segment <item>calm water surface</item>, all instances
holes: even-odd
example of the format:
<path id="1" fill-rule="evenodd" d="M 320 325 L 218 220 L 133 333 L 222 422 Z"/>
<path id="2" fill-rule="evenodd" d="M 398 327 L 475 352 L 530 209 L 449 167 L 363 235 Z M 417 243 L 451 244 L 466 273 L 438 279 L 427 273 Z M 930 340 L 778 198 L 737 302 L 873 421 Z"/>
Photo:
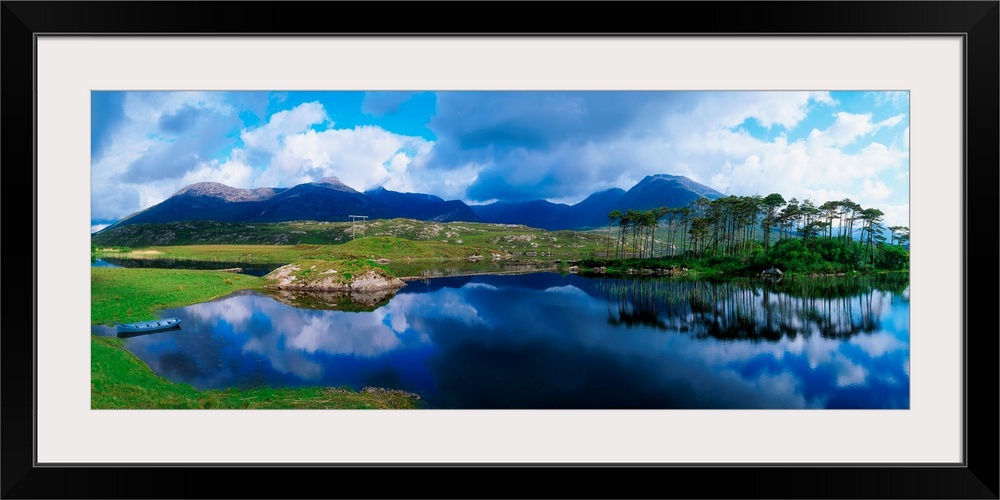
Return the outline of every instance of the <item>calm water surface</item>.
<path id="1" fill-rule="evenodd" d="M 141 259 L 110 257 L 105 257 L 91 260 L 91 267 L 141 268 L 177 269 L 226 270 L 238 269 L 237 273 L 261 277 L 280 266 L 274 265 L 256 265 L 238 262 L 210 261 L 199 261 L 184 259 Z"/>
<path id="2" fill-rule="evenodd" d="M 162 311 L 161 315 L 182 317 L 181 329 L 127 338 L 126 346 L 161 376 L 202 389 L 322 385 L 396 388 L 416 393 L 432 408 L 471 409 L 674 409 L 909 408 L 909 288 L 905 281 L 879 284 L 842 278 L 771 284 L 760 281 L 717 283 L 663 279 L 592 279 L 575 275 L 536 273 L 527 275 L 452 277 L 413 282 L 373 310 L 357 312 L 334 310 L 344 304 L 328 297 L 308 301 L 314 308 L 297 307 L 264 293 L 244 292 L 210 302 Z M 94 326 L 95 335 L 116 335 L 113 328 Z"/>

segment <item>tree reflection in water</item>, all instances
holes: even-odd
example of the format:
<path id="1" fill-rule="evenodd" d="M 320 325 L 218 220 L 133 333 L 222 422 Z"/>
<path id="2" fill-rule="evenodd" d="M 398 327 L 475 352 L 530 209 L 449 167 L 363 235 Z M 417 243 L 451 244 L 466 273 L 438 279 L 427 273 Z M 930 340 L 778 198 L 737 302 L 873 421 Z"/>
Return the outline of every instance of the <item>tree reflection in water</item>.
<path id="1" fill-rule="evenodd" d="M 644 326 L 666 331 L 687 332 L 698 338 L 713 338 L 725 340 L 777 341 L 784 337 L 794 338 L 799 335 L 817 335 L 832 339 L 846 339 L 859 334 L 877 332 L 883 312 L 894 300 L 908 300 L 909 275 L 887 274 L 883 275 L 851 277 L 811 277 L 776 281 L 757 278 L 722 281 L 697 281 L 668 278 L 599 278 L 597 288 L 603 292 L 608 302 L 608 324 L 630 327 Z"/>

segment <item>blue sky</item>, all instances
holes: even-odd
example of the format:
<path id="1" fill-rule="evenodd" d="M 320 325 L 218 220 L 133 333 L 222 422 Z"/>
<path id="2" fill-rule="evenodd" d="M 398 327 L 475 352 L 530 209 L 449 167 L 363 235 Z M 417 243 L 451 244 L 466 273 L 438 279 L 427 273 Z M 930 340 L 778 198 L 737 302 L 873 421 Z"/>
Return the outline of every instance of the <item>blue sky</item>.
<path id="1" fill-rule="evenodd" d="M 817 204 L 846 198 L 884 212 L 886 225 L 909 225 L 909 96 L 907 92 L 860 91 L 854 92 L 660 92 L 600 91 L 588 92 L 514 91 L 439 92 L 92 92 L 92 224 L 95 229 L 160 202 L 192 182 L 213 181 L 240 188 L 286 187 L 331 176 L 360 191 L 382 186 L 395 191 L 428 193 L 473 204 L 540 198 L 574 204 L 593 192 L 614 187 L 628 189 L 648 174 L 681 174 L 724 193 L 739 195 L 780 193 L 786 198 L 811 199 Z"/>

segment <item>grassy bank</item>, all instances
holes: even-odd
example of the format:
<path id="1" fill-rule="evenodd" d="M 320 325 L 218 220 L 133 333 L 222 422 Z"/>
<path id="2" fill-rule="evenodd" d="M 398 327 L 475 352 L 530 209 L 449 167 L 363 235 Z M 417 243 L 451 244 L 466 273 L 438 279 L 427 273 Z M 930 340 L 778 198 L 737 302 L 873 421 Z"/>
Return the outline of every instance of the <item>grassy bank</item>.
<path id="1" fill-rule="evenodd" d="M 314 387 L 295 389 L 273 389 L 198 391 L 189 385 L 174 383 L 156 375 L 141 361 L 124 348 L 122 339 L 94 336 L 91 343 L 92 374 L 91 407 L 97 409 L 395 409 L 417 408 L 420 400 L 404 392 L 374 389 L 357 392 L 340 388 Z"/>
<path id="2" fill-rule="evenodd" d="M 239 290 L 263 288 L 265 280 L 256 277 L 220 271 L 169 270 L 163 269 L 136 269 L 93 267 L 91 271 L 91 303 L 93 324 L 109 324 L 154 319 L 157 310 L 203 302 L 224 296 Z"/>
<path id="3" fill-rule="evenodd" d="M 291 389 L 268 389 L 209 391 L 198 391 L 190 385 L 175 383 L 154 374 L 147 365 L 126 350 L 121 339 L 91 335 L 91 406 L 96 409 L 230 408 L 235 409 L 343 409 L 418 408 L 420 403 L 419 398 L 399 391 L 372 389 L 357 392 L 341 388 L 318 387 Z M 224 272 L 149 269 L 92 268 L 92 324 L 102 324 L 153 319 L 159 309 L 193 304 L 224 296 L 239 290 L 262 288 L 267 281 L 260 278 Z"/>

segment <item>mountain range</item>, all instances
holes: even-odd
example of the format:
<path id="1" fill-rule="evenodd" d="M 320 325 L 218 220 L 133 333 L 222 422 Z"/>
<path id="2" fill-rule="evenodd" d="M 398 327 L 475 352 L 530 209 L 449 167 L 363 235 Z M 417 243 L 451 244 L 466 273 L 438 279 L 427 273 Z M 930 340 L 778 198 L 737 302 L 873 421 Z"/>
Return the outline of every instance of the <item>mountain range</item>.
<path id="1" fill-rule="evenodd" d="M 550 230 L 603 227 L 608 224 L 607 214 L 613 210 L 645 210 L 660 207 L 682 207 L 703 196 L 710 199 L 721 198 L 722 193 L 682 176 L 660 174 L 648 176 L 627 191 L 616 188 L 594 193 L 582 201 L 573 205 L 553 203 L 545 200 L 534 200 L 521 202 L 499 202 L 483 205 L 470 205 L 458 200 L 447 201 L 434 195 L 391 191 L 382 187 L 362 192 L 353 189 L 333 177 L 288 188 L 267 188 L 243 189 L 212 182 L 203 182 L 186 186 L 163 202 L 128 216 L 107 227 L 104 231 L 132 224 L 176 222 L 186 220 L 213 220 L 221 222 L 279 222 L 299 220 L 334 221 L 349 221 L 351 215 L 361 215 L 373 219 L 407 218 L 443 222 L 479 222 L 520 224 Z"/>

